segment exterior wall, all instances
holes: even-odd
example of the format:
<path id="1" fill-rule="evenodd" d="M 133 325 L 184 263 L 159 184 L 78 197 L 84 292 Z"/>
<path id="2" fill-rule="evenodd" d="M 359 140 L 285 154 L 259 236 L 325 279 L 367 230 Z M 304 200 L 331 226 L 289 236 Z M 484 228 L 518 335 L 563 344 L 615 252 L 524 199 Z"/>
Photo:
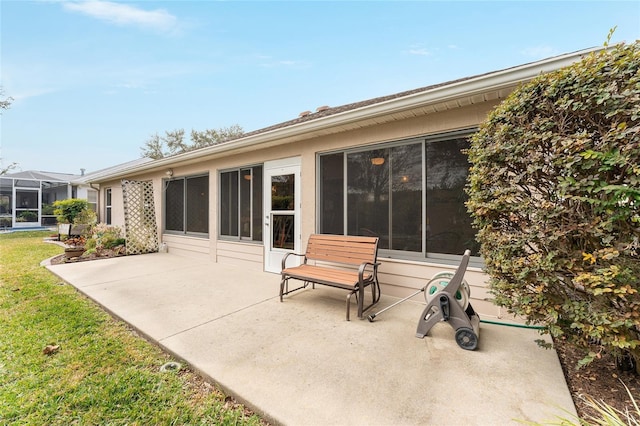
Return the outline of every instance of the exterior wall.
<path id="1" fill-rule="evenodd" d="M 171 253 L 206 260 L 210 260 L 210 239 L 170 234 L 162 234 L 162 242 L 166 243 Z"/>
<path id="2" fill-rule="evenodd" d="M 216 246 L 216 257 L 218 262 L 240 266 L 247 269 L 262 271 L 264 267 L 264 249 L 262 245 L 228 241 L 218 240 Z"/>
<path id="3" fill-rule="evenodd" d="M 270 148 L 252 150 L 244 153 L 173 168 L 173 177 L 186 176 L 209 172 L 209 238 L 203 238 L 162 233 L 163 225 L 161 214 L 163 210 L 162 190 L 164 170 L 153 174 L 130 177 L 137 180 L 153 179 L 158 229 L 161 240 L 167 244 L 170 252 L 183 255 L 207 258 L 213 261 L 259 270 L 263 270 L 264 252 L 263 245 L 252 242 L 228 241 L 218 237 L 218 175 L 221 170 L 256 165 L 268 161 L 297 156 L 301 156 L 301 205 L 301 229 L 303 245 L 316 230 L 317 216 L 316 200 L 317 194 L 317 157 L 319 153 L 418 137 L 474 127 L 484 120 L 489 111 L 497 104 L 498 100 L 382 125 L 367 127 L 352 131 L 314 138 L 299 142 Z M 384 294 L 404 297 L 422 288 L 435 273 L 445 270 L 455 270 L 455 266 L 441 264 L 395 259 L 380 259 L 379 276 Z M 474 308 L 483 316 L 498 318 L 503 317 L 500 309 L 487 301 L 486 276 L 479 268 L 471 266 L 464 277 L 471 286 L 471 298 Z M 114 225 L 124 225 L 124 212 L 122 204 L 122 191 L 120 182 L 101 184 L 101 188 L 112 188 L 112 220 Z M 100 201 L 104 201 L 104 194 L 101 190 Z"/>
<path id="4" fill-rule="evenodd" d="M 96 210 L 96 202 L 97 192 L 95 189 L 85 186 L 78 186 L 76 196 L 80 199 L 84 199 L 88 201 L 90 208 Z"/>

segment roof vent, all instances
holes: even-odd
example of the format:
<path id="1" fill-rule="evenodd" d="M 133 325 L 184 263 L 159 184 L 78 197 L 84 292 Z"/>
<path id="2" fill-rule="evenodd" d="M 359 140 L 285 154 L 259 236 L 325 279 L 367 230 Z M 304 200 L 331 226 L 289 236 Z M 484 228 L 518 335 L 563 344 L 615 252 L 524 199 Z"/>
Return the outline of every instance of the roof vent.
<path id="1" fill-rule="evenodd" d="M 321 106 L 316 109 L 316 112 L 321 112 L 329 109 L 330 107 L 326 105 L 322 106 Z"/>
<path id="2" fill-rule="evenodd" d="M 309 110 L 305 111 L 304 111 L 299 114 L 299 117 L 304 117 L 312 113 L 310 112 L 312 111 L 307 111 Z"/>

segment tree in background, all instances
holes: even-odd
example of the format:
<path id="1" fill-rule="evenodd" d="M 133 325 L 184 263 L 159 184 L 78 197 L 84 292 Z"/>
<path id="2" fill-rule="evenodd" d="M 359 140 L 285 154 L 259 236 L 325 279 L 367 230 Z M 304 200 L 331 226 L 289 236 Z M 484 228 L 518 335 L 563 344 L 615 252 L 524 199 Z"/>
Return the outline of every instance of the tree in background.
<path id="1" fill-rule="evenodd" d="M 0 87 L 0 115 L 2 110 L 9 110 L 10 106 L 13 99 L 12 97 L 4 97 L 4 91 L 2 87 Z M 17 163 L 13 162 L 7 166 L 2 166 L 1 162 L 2 158 L 0 158 L 0 175 L 5 175 L 13 170 L 17 167 Z"/>
<path id="2" fill-rule="evenodd" d="M 637 366 L 640 373 L 640 211 L 640 40 L 628 45 L 622 44 L 587 55 L 578 63 L 540 76 L 515 91 L 493 111 L 473 137 L 469 154 L 471 165 L 468 187 L 468 208 L 473 217 L 495 302 L 531 323 L 542 324 L 553 337 L 562 337 L 584 352 L 583 365 L 606 352 Z"/>
<path id="3" fill-rule="evenodd" d="M 1 86 L 0 89 L 0 110 L 5 110 L 9 109 L 10 106 L 13 99 L 12 97 L 4 97 L 4 90 Z"/>
<path id="4" fill-rule="evenodd" d="M 151 136 L 145 143 L 141 150 L 142 157 L 149 157 L 154 159 L 158 159 L 221 143 L 242 136 L 244 132 L 242 128 L 238 124 L 231 127 L 201 131 L 191 130 L 191 143 L 185 142 L 185 133 L 184 129 L 179 129 L 171 131 L 165 131 L 165 135 L 161 136 L 157 133 Z"/>

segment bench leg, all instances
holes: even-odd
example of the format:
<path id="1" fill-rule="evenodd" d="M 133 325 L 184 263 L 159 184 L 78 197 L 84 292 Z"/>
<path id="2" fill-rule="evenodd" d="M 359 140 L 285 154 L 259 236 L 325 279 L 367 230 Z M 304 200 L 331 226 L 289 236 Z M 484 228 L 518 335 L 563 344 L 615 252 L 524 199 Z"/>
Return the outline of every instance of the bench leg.
<path id="1" fill-rule="evenodd" d="M 362 319 L 363 317 L 364 296 L 364 286 L 360 285 L 358 289 L 357 306 L 358 304 L 358 318 Z"/>
<path id="2" fill-rule="evenodd" d="M 364 305 L 364 288 L 359 288 L 351 291 L 347 296 L 347 321 L 351 320 L 350 319 L 350 300 L 352 295 L 355 295 L 358 308 L 358 316 L 361 320 L 363 318 L 364 312 L 373 306 L 379 301 L 381 294 L 379 287 L 379 283 L 375 280 L 370 284 L 372 293 L 372 303 L 365 308 Z"/>
<path id="3" fill-rule="evenodd" d="M 349 292 L 346 298 L 346 320 L 350 322 L 350 300 L 352 295 L 355 295 L 358 308 L 358 318 L 362 319 L 364 310 L 363 307 L 364 294 L 363 290 L 357 289 Z"/>
<path id="4" fill-rule="evenodd" d="M 304 284 L 301 286 L 291 290 L 289 290 L 289 285 L 288 287 L 290 277 L 286 276 L 281 279 L 280 288 L 280 300 L 282 303 L 283 299 L 283 296 L 298 290 L 303 289 L 307 287 L 309 283 L 308 281 L 304 281 Z"/>
<path id="5" fill-rule="evenodd" d="M 288 291 L 288 279 L 286 278 L 282 278 L 280 285 L 280 302 L 283 302 L 283 295 L 285 292 L 285 284 L 287 288 L 287 293 Z"/>
<path id="6" fill-rule="evenodd" d="M 346 320 L 349 321 L 350 321 L 350 300 L 352 295 L 355 294 L 355 291 L 352 291 L 348 293 L 346 300 Z M 356 299 L 358 299 L 357 293 L 356 295 Z"/>

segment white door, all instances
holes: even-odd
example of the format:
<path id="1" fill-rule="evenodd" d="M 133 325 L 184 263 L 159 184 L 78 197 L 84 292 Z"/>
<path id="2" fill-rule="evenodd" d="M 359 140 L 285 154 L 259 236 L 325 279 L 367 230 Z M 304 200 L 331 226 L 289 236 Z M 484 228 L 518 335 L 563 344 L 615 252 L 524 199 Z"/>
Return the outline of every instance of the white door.
<path id="1" fill-rule="evenodd" d="M 264 197 L 265 219 L 264 229 L 265 259 L 265 271 L 269 272 L 280 273 L 282 259 L 286 253 L 293 252 L 299 253 L 301 245 L 300 222 L 301 207 L 300 172 L 300 157 L 264 162 Z M 287 262 L 288 266 L 299 264 L 299 259 L 296 255 Z"/>

